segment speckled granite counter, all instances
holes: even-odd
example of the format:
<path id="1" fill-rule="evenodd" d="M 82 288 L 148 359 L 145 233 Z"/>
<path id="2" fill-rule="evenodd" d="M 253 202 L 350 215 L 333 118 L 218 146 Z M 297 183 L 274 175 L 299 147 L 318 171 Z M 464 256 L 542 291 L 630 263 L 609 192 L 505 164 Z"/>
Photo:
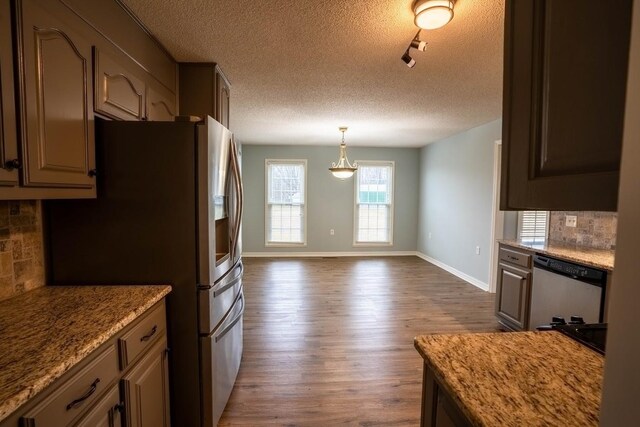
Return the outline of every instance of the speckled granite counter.
<path id="1" fill-rule="evenodd" d="M 541 241 L 532 243 L 515 240 L 505 239 L 498 242 L 510 246 L 530 250 L 542 254 L 579 263 L 585 265 L 612 271 L 614 266 L 615 254 L 615 250 L 595 249 L 576 246 L 554 241 Z"/>
<path id="2" fill-rule="evenodd" d="M 482 333 L 478 334 L 432 335 L 415 337 L 415 347 L 435 373 L 437 379 L 473 425 L 482 426 L 597 426 L 604 364 L 604 357 L 557 332 Z"/>
<path id="3" fill-rule="evenodd" d="M 66 372 L 170 292 L 170 286 L 110 286 L 52 287 L 46 286 L 0 302 L 0 421 Z"/>

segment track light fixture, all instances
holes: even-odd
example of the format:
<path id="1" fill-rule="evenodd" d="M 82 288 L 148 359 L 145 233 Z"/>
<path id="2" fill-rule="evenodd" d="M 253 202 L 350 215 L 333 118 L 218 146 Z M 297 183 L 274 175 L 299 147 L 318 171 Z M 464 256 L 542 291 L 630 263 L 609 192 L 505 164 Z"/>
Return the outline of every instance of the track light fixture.
<path id="1" fill-rule="evenodd" d="M 426 50 L 427 42 L 419 40 L 412 40 L 410 47 L 420 51 L 424 51 Z"/>
<path id="2" fill-rule="evenodd" d="M 412 68 L 415 66 L 416 62 L 411 56 L 410 57 L 409 51 L 408 49 L 402 56 L 401 58 L 404 63 L 410 68 Z"/>
<path id="3" fill-rule="evenodd" d="M 418 31 L 405 52 L 401 58 L 404 63 L 410 68 L 413 68 L 417 62 L 410 56 L 410 49 L 415 49 L 419 51 L 426 51 L 427 42 L 420 40 L 419 36 L 421 30 Z"/>

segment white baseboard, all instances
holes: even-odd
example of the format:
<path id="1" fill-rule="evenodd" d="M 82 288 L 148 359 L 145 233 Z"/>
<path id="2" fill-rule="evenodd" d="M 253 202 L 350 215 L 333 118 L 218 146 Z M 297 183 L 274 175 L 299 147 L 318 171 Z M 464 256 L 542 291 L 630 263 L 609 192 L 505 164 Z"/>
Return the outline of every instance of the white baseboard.
<path id="1" fill-rule="evenodd" d="M 356 252 L 302 252 L 298 251 L 296 252 L 243 252 L 241 256 L 248 258 L 263 258 L 268 257 L 273 258 L 288 257 L 286 258 L 295 257 L 363 257 L 386 256 L 416 256 L 416 251 L 378 251 Z"/>
<path id="2" fill-rule="evenodd" d="M 483 290 L 488 292 L 489 288 L 488 284 L 477 279 L 448 265 L 440 261 L 430 257 L 420 252 L 415 252 L 416 256 L 441 268 L 448 272 L 473 285 Z"/>

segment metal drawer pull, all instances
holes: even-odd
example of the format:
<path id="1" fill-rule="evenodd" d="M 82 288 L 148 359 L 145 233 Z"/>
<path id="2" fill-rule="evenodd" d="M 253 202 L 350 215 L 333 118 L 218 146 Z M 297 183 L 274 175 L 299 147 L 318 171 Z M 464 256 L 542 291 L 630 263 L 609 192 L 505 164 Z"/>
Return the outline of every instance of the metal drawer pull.
<path id="1" fill-rule="evenodd" d="M 125 406 L 123 402 L 122 402 L 115 405 L 110 409 L 108 414 L 109 422 L 109 427 L 116 427 L 116 414 L 121 414 L 124 412 Z"/>
<path id="2" fill-rule="evenodd" d="M 66 406 L 66 410 L 69 410 L 75 407 L 80 405 L 81 403 L 87 399 L 97 390 L 97 386 L 101 379 L 97 378 L 96 378 L 92 384 L 88 392 L 79 398 L 73 401 Z"/>
<path id="3" fill-rule="evenodd" d="M 140 338 L 140 341 L 147 341 L 156 333 L 157 329 L 157 325 L 154 325 L 149 334 L 146 335 Z"/>

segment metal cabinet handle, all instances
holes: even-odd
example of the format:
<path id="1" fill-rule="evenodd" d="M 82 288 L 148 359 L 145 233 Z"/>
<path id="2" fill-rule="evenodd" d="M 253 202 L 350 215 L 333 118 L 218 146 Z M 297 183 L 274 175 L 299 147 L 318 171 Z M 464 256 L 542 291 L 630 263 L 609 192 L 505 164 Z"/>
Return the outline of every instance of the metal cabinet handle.
<path id="1" fill-rule="evenodd" d="M 5 162 L 4 167 L 5 170 L 11 171 L 15 169 L 20 169 L 21 167 L 20 161 L 17 159 L 13 159 Z"/>
<path id="2" fill-rule="evenodd" d="M 88 171 L 88 176 L 91 177 L 96 177 L 97 175 L 97 171 L 96 169 L 92 169 Z"/>
<path id="3" fill-rule="evenodd" d="M 142 337 L 140 339 L 141 342 L 146 341 L 147 341 L 156 333 L 157 329 L 157 325 L 154 325 L 149 334 L 145 335 Z"/>
<path id="4" fill-rule="evenodd" d="M 108 417 L 109 421 L 109 427 L 116 427 L 116 415 L 117 413 L 121 414 L 125 411 L 125 406 L 124 402 L 120 402 L 109 409 Z"/>
<path id="5" fill-rule="evenodd" d="M 74 400 L 66 406 L 66 410 L 69 410 L 75 407 L 80 405 L 80 404 L 91 396 L 97 390 L 97 386 L 100 381 L 101 380 L 97 377 L 91 385 L 90 389 L 84 395 L 79 398 L 75 400 Z"/>

